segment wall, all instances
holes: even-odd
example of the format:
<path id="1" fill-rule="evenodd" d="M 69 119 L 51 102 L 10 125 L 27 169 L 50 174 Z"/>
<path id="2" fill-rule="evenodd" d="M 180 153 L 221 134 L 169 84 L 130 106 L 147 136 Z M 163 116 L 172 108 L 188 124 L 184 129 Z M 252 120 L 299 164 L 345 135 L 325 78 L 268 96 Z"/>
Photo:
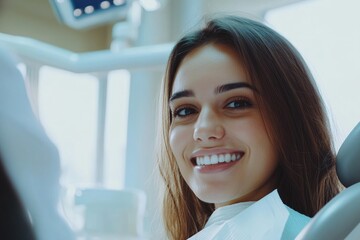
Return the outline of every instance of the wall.
<path id="1" fill-rule="evenodd" d="M 15 35 L 27 36 L 39 40 L 64 48 L 77 52 L 81 52 L 90 51 L 108 48 L 109 44 L 111 29 L 110 25 L 87 30 L 78 31 L 70 28 L 58 22 L 52 10 L 48 0 L 4 0 L 1 7 L 0 22 L 0 32 Z"/>

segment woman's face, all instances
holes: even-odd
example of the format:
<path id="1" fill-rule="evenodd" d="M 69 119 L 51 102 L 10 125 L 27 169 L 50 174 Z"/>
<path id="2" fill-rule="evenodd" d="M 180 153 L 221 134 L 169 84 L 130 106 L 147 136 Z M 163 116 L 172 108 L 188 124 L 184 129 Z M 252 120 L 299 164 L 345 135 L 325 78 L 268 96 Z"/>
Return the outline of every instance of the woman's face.
<path id="1" fill-rule="evenodd" d="M 255 201 L 261 198 L 276 188 L 277 181 L 275 172 L 278 162 L 277 154 L 271 142 L 262 117 L 255 96 L 257 94 L 251 83 L 247 78 L 243 68 L 232 49 L 222 45 L 209 44 L 195 50 L 185 57 L 176 74 L 169 103 L 173 118 L 169 133 L 170 145 L 181 173 L 186 182 L 198 198 L 209 203 L 214 203 L 216 207 L 244 201 Z"/>

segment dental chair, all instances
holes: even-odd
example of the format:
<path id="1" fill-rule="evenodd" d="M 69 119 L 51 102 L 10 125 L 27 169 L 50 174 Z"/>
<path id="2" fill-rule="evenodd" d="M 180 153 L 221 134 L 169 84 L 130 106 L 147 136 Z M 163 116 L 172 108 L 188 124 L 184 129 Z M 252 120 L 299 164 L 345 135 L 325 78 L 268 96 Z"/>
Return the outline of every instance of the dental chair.
<path id="1" fill-rule="evenodd" d="M 33 112 L 27 94 L 23 78 L 16 66 L 16 61 L 4 50 L 0 48 L 0 145 L 1 189 L 0 202 L 1 226 L 0 239 L 13 240 L 21 239 L 32 240 L 70 240 L 74 239 L 72 232 L 62 217 L 58 208 L 60 188 L 59 182 L 60 172 L 60 165 L 59 156 L 56 148 L 46 134 L 41 124 Z"/>
<path id="2" fill-rule="evenodd" d="M 346 188 L 342 191 L 322 208 L 299 234 L 296 239 L 299 240 L 338 240 L 342 239 L 351 240 L 360 239 L 360 123 L 355 127 L 341 146 L 337 155 L 337 174 L 341 182 Z"/>

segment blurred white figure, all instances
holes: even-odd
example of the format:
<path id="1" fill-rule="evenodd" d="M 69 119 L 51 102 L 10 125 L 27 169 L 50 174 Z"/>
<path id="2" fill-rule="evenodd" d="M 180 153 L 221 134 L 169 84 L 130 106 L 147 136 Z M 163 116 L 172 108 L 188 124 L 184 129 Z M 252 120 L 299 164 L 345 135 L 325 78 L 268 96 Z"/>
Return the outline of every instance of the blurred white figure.
<path id="1" fill-rule="evenodd" d="M 0 152 L 4 166 L 25 208 L 29 213 L 35 234 L 37 240 L 70 240 L 74 239 L 73 233 L 59 213 L 58 209 L 60 185 L 59 186 L 60 168 L 59 156 L 57 149 L 47 136 L 41 124 L 33 113 L 27 94 L 22 76 L 15 66 L 15 63 L 7 53 L 0 49 Z"/>

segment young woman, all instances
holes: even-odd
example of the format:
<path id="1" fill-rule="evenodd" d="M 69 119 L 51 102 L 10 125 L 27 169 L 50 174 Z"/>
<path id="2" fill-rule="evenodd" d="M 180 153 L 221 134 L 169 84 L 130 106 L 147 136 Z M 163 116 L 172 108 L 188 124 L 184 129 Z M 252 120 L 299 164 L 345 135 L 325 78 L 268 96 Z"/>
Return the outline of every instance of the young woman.
<path id="1" fill-rule="evenodd" d="M 274 191 L 278 194 L 289 213 L 286 224 L 281 235 L 283 239 L 293 239 L 312 216 L 339 191 L 335 170 L 335 158 L 323 104 L 308 69 L 299 54 L 290 43 L 276 32 L 259 22 L 235 16 L 227 16 L 209 21 L 205 27 L 182 38 L 175 46 L 170 56 L 163 84 L 161 123 L 162 132 L 161 137 L 159 164 L 160 171 L 165 183 L 163 214 L 167 234 L 170 239 L 186 239 L 205 230 L 212 232 L 210 227 L 219 216 L 224 221 L 240 224 L 236 222 L 235 216 L 241 216 L 243 209 L 250 209 L 259 201 Z M 226 231 L 222 224 L 218 223 L 216 231 Z M 228 216 L 220 211 L 233 213 Z"/>

